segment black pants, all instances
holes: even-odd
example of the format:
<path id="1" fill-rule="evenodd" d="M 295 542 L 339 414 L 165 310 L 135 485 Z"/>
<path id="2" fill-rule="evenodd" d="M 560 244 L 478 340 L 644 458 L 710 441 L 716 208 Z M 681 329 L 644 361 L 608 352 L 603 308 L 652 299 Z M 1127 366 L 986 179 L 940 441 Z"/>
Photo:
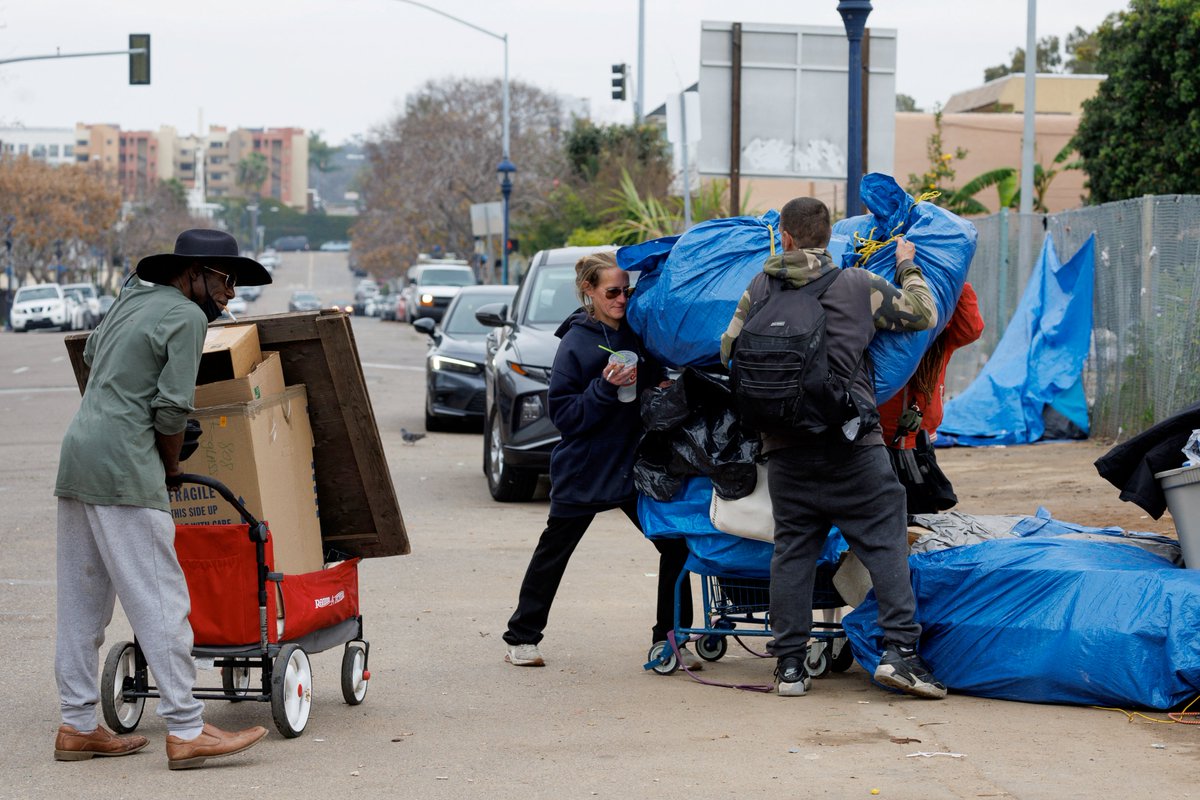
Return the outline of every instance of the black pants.
<path id="1" fill-rule="evenodd" d="M 878 602 L 878 620 L 886 642 L 908 647 L 916 644 L 922 630 L 915 620 L 915 601 L 909 573 L 904 491 L 893 473 L 883 446 L 851 446 L 834 451 L 812 450 L 796 447 L 772 452 L 768 459 L 768 479 L 775 523 L 774 550 L 771 566 L 770 615 L 774 639 L 769 649 L 775 657 L 804 656 L 812 625 L 812 604 L 817 560 L 831 525 L 836 525 L 870 574 Z"/>
<path id="2" fill-rule="evenodd" d="M 537 644 L 542 640 L 552 604 L 571 555 L 594 519 L 595 513 L 571 517 L 550 517 L 532 556 L 521 586 L 517 609 L 509 620 L 508 629 L 502 637 L 509 644 Z M 683 539 L 655 539 L 651 541 L 660 554 L 658 575 L 657 614 L 652 634 L 652 642 L 662 641 L 674 626 L 674 588 L 689 553 Z M 680 620 L 684 628 L 692 625 L 692 599 L 690 582 L 685 582 L 681 590 Z M 635 499 L 622 504 L 620 508 L 640 531 Z"/>

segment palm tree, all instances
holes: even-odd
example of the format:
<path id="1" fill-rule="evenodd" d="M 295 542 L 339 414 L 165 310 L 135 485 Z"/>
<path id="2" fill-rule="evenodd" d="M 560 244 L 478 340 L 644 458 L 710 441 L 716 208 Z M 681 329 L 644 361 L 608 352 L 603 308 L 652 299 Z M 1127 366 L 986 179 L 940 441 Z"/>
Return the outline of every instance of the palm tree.
<path id="1" fill-rule="evenodd" d="M 981 174 L 953 192 L 951 202 L 947 207 L 959 214 L 986 214 L 989 210 L 973 198 L 981 191 L 994 185 L 997 189 L 1000 208 L 1017 209 L 1020 205 L 1020 171 L 1012 167 L 1002 167 Z M 1037 162 L 1034 166 L 1033 182 L 1034 188 L 1033 210 L 1040 213 L 1049 213 L 1045 200 L 1051 183 L 1060 172 L 1081 168 L 1082 162 L 1078 160 L 1065 163 L 1074 151 L 1072 144 L 1068 143 L 1057 153 L 1048 169 Z"/>
<path id="2" fill-rule="evenodd" d="M 260 193 L 262 185 L 269 175 L 269 166 L 266 158 L 261 152 L 251 152 L 239 161 L 236 168 L 236 176 L 235 181 L 245 195 L 253 195 L 257 197 Z"/>

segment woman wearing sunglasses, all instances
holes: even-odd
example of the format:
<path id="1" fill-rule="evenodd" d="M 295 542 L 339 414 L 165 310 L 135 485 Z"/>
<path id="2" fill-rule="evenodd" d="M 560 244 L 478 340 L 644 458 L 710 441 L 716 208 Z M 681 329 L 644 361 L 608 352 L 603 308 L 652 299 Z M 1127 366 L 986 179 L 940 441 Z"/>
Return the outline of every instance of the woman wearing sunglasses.
<path id="1" fill-rule="evenodd" d="M 567 319 L 555 334 L 562 340 L 554 361 L 548 396 L 548 412 L 562 437 L 551 456 L 551 497 L 549 517 L 523 579 L 517 608 L 503 637 L 508 646 L 504 659 L 515 666 L 543 666 L 545 662 L 538 648 L 557 589 L 573 552 L 597 513 L 618 508 L 640 529 L 633 478 L 635 450 L 642 433 L 638 402 L 622 402 L 618 394 L 621 387 L 634 386 L 637 394 L 664 381 L 664 369 L 644 351 L 641 341 L 625 322 L 625 309 L 633 290 L 627 273 L 618 267 L 613 252 L 604 252 L 586 256 L 576 264 L 576 291 L 584 308 Z M 682 538 L 652 541 L 659 552 L 657 615 L 651 642 L 662 642 L 674 625 L 674 588 L 688 554 Z M 681 625 L 691 625 L 691 591 L 685 582 L 681 599 Z M 630 350 L 639 356 L 637 363 L 622 366 L 609 363 L 611 353 Z M 690 669 L 700 669 L 702 663 L 692 652 L 682 649 L 682 663 Z"/>

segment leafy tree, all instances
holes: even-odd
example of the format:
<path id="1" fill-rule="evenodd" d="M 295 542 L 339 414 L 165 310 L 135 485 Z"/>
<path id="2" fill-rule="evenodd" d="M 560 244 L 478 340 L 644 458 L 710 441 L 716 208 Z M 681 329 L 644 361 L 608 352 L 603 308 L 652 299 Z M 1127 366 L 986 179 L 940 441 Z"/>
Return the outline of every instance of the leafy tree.
<path id="1" fill-rule="evenodd" d="M 1200 54 L 1200 0 L 1132 0 L 1130 8 L 1106 19 L 1095 34 L 1099 50 L 1097 70 L 1108 75 L 1095 96 L 1084 103 L 1082 117 L 1073 143 L 1081 155 L 1093 202 L 1100 203 L 1154 193 L 1192 193 L 1200 191 Z"/>
<path id="2" fill-rule="evenodd" d="M 237 163 L 235 181 L 245 196 L 257 196 L 261 194 L 262 185 L 269 175 L 270 168 L 265 156 L 259 152 L 250 152 Z"/>
<path id="3" fill-rule="evenodd" d="M 320 173 L 327 173 L 335 171 L 339 168 L 332 163 L 334 158 L 341 149 L 326 142 L 321 135 L 322 131 L 311 131 L 308 137 L 308 166 Z"/>
<path id="4" fill-rule="evenodd" d="M 143 257 L 154 253 L 171 251 L 176 237 L 182 230 L 198 227 L 212 227 L 208 220 L 192 218 L 187 205 L 186 190 L 178 180 L 171 179 L 166 181 L 160 181 L 140 202 L 129 207 L 116 243 L 118 257 L 128 257 L 131 264 L 135 264 Z"/>
<path id="5" fill-rule="evenodd" d="M 1067 35 L 1065 42 L 1065 50 L 1068 57 L 1064 65 L 1064 72 L 1075 74 L 1095 74 L 1098 69 L 1098 63 L 1099 47 L 1095 30 L 1087 31 L 1077 25 L 1074 30 Z"/>
<path id="6" fill-rule="evenodd" d="M 446 251 L 464 254 L 473 250 L 469 205 L 501 199 L 496 169 L 501 157 L 501 82 L 448 78 L 430 81 L 407 99 L 404 111 L 374 132 L 366 148 L 367 162 L 360 179 L 362 211 L 352 231 L 359 264 L 381 278 L 402 274 L 418 254 L 439 246 Z M 558 98 L 528 84 L 510 82 L 511 158 L 517 167 L 509 214 L 513 223 L 546 210 L 557 180 L 567 171 L 562 149 L 562 106 Z"/>
<path id="7" fill-rule="evenodd" d="M 1038 40 L 1036 71 L 1040 73 L 1054 72 L 1062 63 L 1062 57 L 1060 51 L 1060 39 L 1056 36 L 1047 36 Z M 1025 72 L 1025 66 L 1026 54 L 1024 48 L 1018 47 L 1010 55 L 1010 63 L 997 65 L 985 69 L 983 81 L 987 82 L 1011 74 L 1021 74 Z"/>
<path id="8" fill-rule="evenodd" d="M 922 110 L 918 107 L 914 98 L 906 94 L 898 93 L 896 96 L 896 111 L 903 112 L 918 112 Z"/>
<path id="9" fill-rule="evenodd" d="M 954 191 L 954 196 L 961 207 L 972 209 L 960 213 L 986 213 L 987 209 L 977 210 L 971 204 L 978 193 L 993 186 L 997 189 L 1000 208 L 1017 209 L 1020 204 L 1020 171 L 1012 167 L 1002 167 L 981 174 Z M 1039 163 L 1034 163 L 1034 191 L 1033 210 L 1042 213 L 1049 213 L 1045 198 L 1055 177 L 1063 171 L 1078 169 L 1081 163 L 1077 161 L 1066 163 L 1074 150 L 1074 145 L 1070 142 L 1057 153 L 1048 168 Z"/>
<path id="10" fill-rule="evenodd" d="M 64 253 L 77 252 L 92 248 L 105 248 L 110 230 L 116 222 L 120 203 L 119 190 L 99 173 L 81 165 L 52 166 L 22 156 L 15 159 L 0 159 L 0 221 L 10 215 L 14 217 L 13 232 L 14 243 L 13 256 L 18 279 L 23 281 L 30 274 L 38 281 L 51 279 L 51 268 L 56 262 L 55 250 L 60 247 Z"/>
<path id="11" fill-rule="evenodd" d="M 965 159 L 968 153 L 962 146 L 947 152 L 943 138 L 943 113 L 940 107 L 935 108 L 934 117 L 935 130 L 927 140 L 928 169 L 920 175 L 909 173 L 907 191 L 915 197 L 936 193 L 929 201 L 963 215 L 987 213 L 987 209 L 971 197 L 957 193 L 952 187 L 957 173 L 953 163 Z"/>

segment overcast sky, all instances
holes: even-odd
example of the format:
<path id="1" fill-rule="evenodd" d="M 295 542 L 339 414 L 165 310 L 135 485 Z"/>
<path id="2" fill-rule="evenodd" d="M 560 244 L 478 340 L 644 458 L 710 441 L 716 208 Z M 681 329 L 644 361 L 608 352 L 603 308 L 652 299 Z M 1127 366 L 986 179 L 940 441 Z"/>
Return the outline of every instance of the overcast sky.
<path id="1" fill-rule="evenodd" d="M 152 86 L 129 87 L 125 56 L 0 65 L 0 123 L 33 127 L 71 127 L 77 122 L 113 122 L 126 129 L 153 129 L 168 123 L 183 133 L 194 132 L 202 110 L 204 123 L 240 127 L 295 126 L 322 132 L 332 144 L 369 130 L 398 112 L 405 96 L 429 79 L 453 74 L 492 79 L 503 74 L 502 42 L 401 0 L 111 0 L 0 0 L 0 59 L 39 54 L 126 49 L 128 33 L 152 33 Z M 609 122 L 632 119 L 634 105 L 610 100 L 611 64 L 637 60 L 637 0 L 428 0 L 428 4 L 509 38 L 510 76 L 565 96 L 588 99 L 593 117 Z M 1020 0 L 875 0 L 868 25 L 898 30 L 897 91 L 911 95 L 926 108 L 980 82 L 985 67 L 1007 61 L 1010 51 L 1025 42 L 1027 3 Z M 646 0 L 646 111 L 698 78 L 700 22 L 705 20 L 842 26 L 836 0 Z M 1128 5 L 1120 0 L 1039 0 L 1038 35 L 1064 36 L 1077 25 L 1092 29 L 1110 12 Z"/>

